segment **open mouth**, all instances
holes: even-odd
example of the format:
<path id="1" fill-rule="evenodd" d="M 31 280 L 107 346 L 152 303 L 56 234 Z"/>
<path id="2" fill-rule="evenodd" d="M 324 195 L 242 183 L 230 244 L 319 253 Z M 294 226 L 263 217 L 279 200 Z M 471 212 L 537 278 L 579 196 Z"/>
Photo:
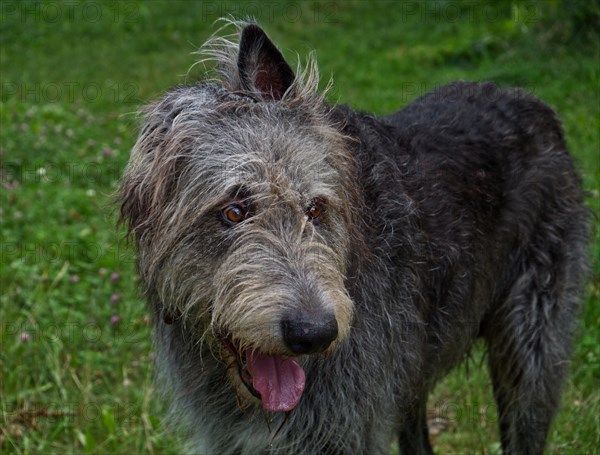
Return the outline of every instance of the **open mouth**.
<path id="1" fill-rule="evenodd" d="M 252 395 L 260 400 L 262 395 L 254 388 L 252 376 L 248 370 L 247 359 L 247 352 L 245 351 L 238 353 L 237 349 L 234 346 L 233 342 L 229 338 L 225 338 L 221 340 L 224 345 L 229 352 L 234 356 L 238 374 L 240 378 L 248 390 Z"/>
<path id="2" fill-rule="evenodd" d="M 295 408 L 301 398 L 305 385 L 305 372 L 294 358 L 278 355 L 270 355 L 263 353 L 256 349 L 250 349 L 238 350 L 230 337 L 225 337 L 220 339 L 228 352 L 232 355 L 235 360 L 239 377 L 249 392 L 261 401 L 264 409 L 271 412 L 288 412 Z"/>

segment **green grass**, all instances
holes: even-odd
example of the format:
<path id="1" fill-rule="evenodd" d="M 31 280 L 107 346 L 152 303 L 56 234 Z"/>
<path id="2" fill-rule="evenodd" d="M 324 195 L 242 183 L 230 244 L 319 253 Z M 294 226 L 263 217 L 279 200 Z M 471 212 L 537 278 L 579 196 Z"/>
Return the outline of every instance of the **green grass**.
<path id="1" fill-rule="evenodd" d="M 525 87 L 552 105 L 563 121 L 569 145 L 580 165 L 592 209 L 600 216 L 600 100 L 599 39 L 556 39 L 545 15 L 553 12 L 535 3 L 504 1 L 498 4 L 414 2 L 401 6 L 396 2 L 267 2 L 263 5 L 232 2 L 93 2 L 81 3 L 34 3 L 4 2 L 0 7 L 1 244 L 0 269 L 0 452 L 5 453 L 180 453 L 179 439 L 161 428 L 161 403 L 152 386 L 152 353 L 146 308 L 137 293 L 132 253 L 121 243 L 122 233 L 116 230 L 111 198 L 137 132 L 135 112 L 141 104 L 200 73 L 200 67 L 187 74 L 196 57 L 191 54 L 215 28 L 212 23 L 219 15 L 256 16 L 292 61 L 315 48 L 323 77 L 336 76 L 330 100 L 381 114 L 391 112 L 433 87 L 455 79 L 484 80 Z M 551 433 L 548 453 L 593 453 L 600 445 L 600 265 L 596 259 L 562 408 Z M 436 431 L 432 438 L 438 453 L 498 453 L 495 407 L 480 348 L 474 358 L 440 384 L 430 402 L 430 412 Z M 600 235 L 596 222 L 593 257 L 600 257 Z"/>

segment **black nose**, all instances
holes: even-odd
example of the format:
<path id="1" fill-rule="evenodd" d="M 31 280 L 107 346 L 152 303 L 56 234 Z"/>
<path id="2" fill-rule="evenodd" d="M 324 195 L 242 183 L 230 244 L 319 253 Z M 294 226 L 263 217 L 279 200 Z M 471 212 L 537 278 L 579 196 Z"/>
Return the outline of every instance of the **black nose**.
<path id="1" fill-rule="evenodd" d="M 295 354 L 308 354 L 321 352 L 327 349 L 333 341 L 337 338 L 338 332 L 338 326 L 337 321 L 334 315 L 328 315 L 324 317 L 320 314 L 319 317 L 292 317 L 284 319 L 281 323 L 284 341 L 290 350 Z"/>

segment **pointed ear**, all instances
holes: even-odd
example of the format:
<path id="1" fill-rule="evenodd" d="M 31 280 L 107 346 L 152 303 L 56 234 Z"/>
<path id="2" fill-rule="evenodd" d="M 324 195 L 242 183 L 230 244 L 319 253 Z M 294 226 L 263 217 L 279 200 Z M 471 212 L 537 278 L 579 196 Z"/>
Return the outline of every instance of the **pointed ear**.
<path id="1" fill-rule="evenodd" d="M 238 69 L 242 89 L 250 91 L 258 90 L 264 98 L 279 100 L 293 83 L 295 75 L 281 53 L 269 39 L 262 29 L 256 25 L 250 24 L 242 30 L 239 46 L 238 61 Z"/>

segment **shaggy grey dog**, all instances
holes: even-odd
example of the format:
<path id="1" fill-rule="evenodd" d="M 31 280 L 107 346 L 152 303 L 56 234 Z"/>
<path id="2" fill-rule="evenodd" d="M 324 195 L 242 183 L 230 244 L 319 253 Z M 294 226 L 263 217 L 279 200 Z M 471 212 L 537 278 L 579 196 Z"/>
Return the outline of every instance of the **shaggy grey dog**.
<path id="1" fill-rule="evenodd" d="M 188 428 L 194 451 L 209 454 L 385 454 L 396 436 L 403 454 L 433 453 L 427 437 L 426 400 L 435 383 L 466 357 L 478 336 L 485 340 L 499 417 L 502 446 L 506 453 L 541 454 L 562 393 L 580 306 L 579 296 L 586 270 L 588 222 L 581 186 L 556 116 L 548 106 L 522 91 L 500 89 L 491 84 L 455 83 L 434 91 L 385 119 L 328 104 L 317 88 L 318 76 L 314 60 L 295 73 L 257 24 L 240 25 L 239 46 L 224 38 L 212 38 L 206 49 L 219 65 L 220 79 L 177 88 L 147 108 L 143 130 L 134 148 L 120 190 L 121 212 L 137 245 L 140 280 L 153 313 L 159 372 L 178 427 Z"/>

